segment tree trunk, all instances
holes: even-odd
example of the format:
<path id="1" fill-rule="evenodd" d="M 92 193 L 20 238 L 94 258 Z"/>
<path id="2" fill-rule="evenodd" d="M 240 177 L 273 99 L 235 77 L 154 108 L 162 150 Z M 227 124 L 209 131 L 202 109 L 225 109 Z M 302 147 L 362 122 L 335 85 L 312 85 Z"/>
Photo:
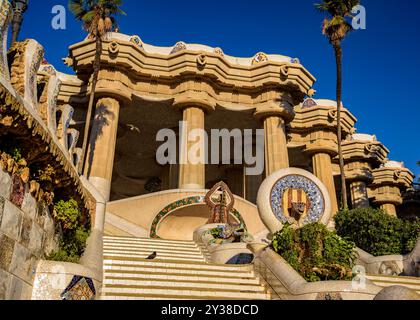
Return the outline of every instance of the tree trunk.
<path id="1" fill-rule="evenodd" d="M 336 99 L 337 101 L 337 126 L 338 148 L 339 162 L 341 179 L 341 183 L 342 209 L 348 209 L 347 194 L 345 173 L 344 168 L 344 160 L 342 150 L 342 134 L 341 111 L 342 89 L 342 51 L 341 42 L 339 41 L 333 45 L 336 59 L 337 73 Z"/>
<path id="2" fill-rule="evenodd" d="M 87 150 L 89 136 L 90 130 L 90 126 L 95 98 L 95 92 L 99 74 L 100 68 L 102 48 L 102 39 L 99 35 L 99 30 L 96 37 L 96 51 L 93 66 L 93 73 L 91 90 L 86 119 L 82 149 L 81 158 L 79 164 L 79 174 L 83 174 L 85 166 L 85 161 Z"/>

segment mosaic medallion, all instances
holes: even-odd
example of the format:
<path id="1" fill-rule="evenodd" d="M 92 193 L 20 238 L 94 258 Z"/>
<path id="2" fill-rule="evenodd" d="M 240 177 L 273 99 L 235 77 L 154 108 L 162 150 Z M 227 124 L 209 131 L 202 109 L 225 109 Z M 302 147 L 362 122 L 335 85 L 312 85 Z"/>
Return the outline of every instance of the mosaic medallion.
<path id="1" fill-rule="evenodd" d="M 80 276 L 74 276 L 69 286 L 65 289 L 61 295 L 62 300 L 74 300 L 78 301 L 87 300 L 94 300 L 96 295 L 96 291 L 92 279 Z"/>
<path id="2" fill-rule="evenodd" d="M 325 203 L 324 198 L 320 189 L 313 181 L 303 176 L 295 175 L 288 175 L 277 181 L 272 190 L 271 195 L 271 207 L 276 217 L 283 223 L 297 223 L 301 225 L 317 222 L 319 221 L 325 209 Z"/>
<path id="3" fill-rule="evenodd" d="M 296 226 L 300 228 L 308 224 L 317 222 L 328 225 L 332 214 L 330 197 L 328 191 L 323 183 L 318 178 L 308 171 L 296 168 L 286 168 L 278 171 L 266 178 L 260 188 L 258 195 L 257 203 L 260 216 L 269 231 L 273 233 L 280 231 L 286 223 Z"/>

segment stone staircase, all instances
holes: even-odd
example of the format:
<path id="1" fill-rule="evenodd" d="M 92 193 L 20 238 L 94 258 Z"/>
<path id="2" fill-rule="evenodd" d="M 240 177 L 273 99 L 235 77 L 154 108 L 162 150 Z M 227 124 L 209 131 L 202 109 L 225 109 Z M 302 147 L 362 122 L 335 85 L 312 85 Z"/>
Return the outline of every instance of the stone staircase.
<path id="1" fill-rule="evenodd" d="M 411 277 L 395 276 L 372 275 L 367 275 L 367 278 L 373 282 L 374 284 L 383 288 L 394 286 L 403 286 L 413 290 L 420 294 L 420 278 Z"/>
<path id="2" fill-rule="evenodd" d="M 206 257 L 208 253 L 192 241 L 157 240 L 153 239 L 106 236 L 104 240 L 104 281 L 102 293 L 102 300 L 164 300 L 169 299 L 184 300 L 270 300 L 270 296 L 262 282 L 256 275 L 252 266 L 218 265 L 207 263 Z M 155 260 L 149 260 L 144 259 L 154 252 L 158 252 Z"/>

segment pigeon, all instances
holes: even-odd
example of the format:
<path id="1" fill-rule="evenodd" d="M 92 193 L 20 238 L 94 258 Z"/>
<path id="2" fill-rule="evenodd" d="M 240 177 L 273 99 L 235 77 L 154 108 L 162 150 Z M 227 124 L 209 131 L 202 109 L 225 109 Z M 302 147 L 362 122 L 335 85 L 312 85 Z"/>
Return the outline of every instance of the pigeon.
<path id="1" fill-rule="evenodd" d="M 153 252 L 153 253 L 145 259 L 150 260 L 152 260 L 156 258 L 157 256 L 157 252 Z"/>
<path id="2" fill-rule="evenodd" d="M 127 124 L 126 126 L 130 131 L 135 132 L 139 134 L 141 133 L 140 129 L 139 128 L 132 124 Z"/>

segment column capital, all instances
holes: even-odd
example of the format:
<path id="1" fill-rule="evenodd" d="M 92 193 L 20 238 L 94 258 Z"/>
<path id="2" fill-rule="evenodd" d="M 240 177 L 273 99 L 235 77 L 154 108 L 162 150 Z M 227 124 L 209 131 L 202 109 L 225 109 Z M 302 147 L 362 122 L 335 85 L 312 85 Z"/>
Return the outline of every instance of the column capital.
<path id="1" fill-rule="evenodd" d="M 353 182 L 364 182 L 368 184 L 370 184 L 373 182 L 374 178 L 371 170 L 367 168 L 359 168 L 361 169 L 357 169 L 345 170 L 346 181 Z"/>
<path id="2" fill-rule="evenodd" d="M 314 142 L 306 145 L 305 153 L 310 156 L 312 156 L 316 154 L 322 154 L 322 153 L 330 155 L 333 159 L 337 154 L 338 156 L 338 152 L 336 143 L 330 140 L 318 140 Z"/>
<path id="3" fill-rule="evenodd" d="M 182 111 L 183 110 L 189 108 L 199 108 L 208 113 L 215 111 L 216 105 L 214 104 L 208 100 L 204 99 L 200 99 L 200 97 L 198 97 L 180 96 L 174 99 L 173 106 L 174 108 Z"/>
<path id="4" fill-rule="evenodd" d="M 386 187 L 381 187 L 372 189 L 372 193 L 374 197 L 373 203 L 380 206 L 383 205 L 391 204 L 396 206 L 400 205 L 404 202 L 403 201 L 400 189 L 398 187 L 384 186 Z"/>
<path id="5" fill-rule="evenodd" d="M 272 100 L 272 101 L 265 102 L 258 105 L 254 114 L 254 117 L 258 120 L 264 120 L 270 117 L 277 117 L 282 119 L 286 124 L 292 122 L 295 116 L 295 114 L 293 106 L 290 102 L 286 101 L 280 101 L 280 102 Z"/>

